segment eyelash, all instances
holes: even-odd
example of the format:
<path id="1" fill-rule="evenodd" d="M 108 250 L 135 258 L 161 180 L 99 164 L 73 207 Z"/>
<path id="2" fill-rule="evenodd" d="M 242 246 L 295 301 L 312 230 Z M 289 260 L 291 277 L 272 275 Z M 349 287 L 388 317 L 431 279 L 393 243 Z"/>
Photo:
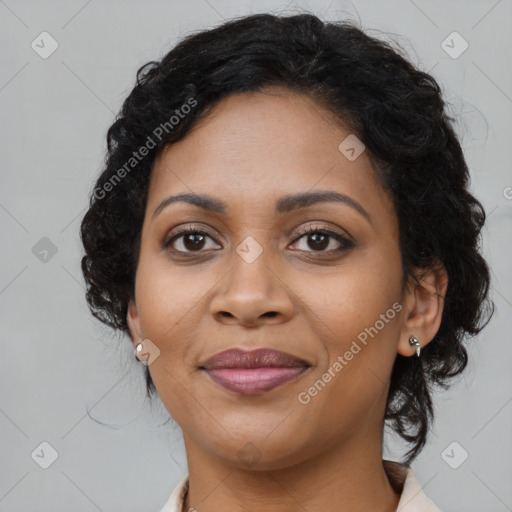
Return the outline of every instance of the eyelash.
<path id="1" fill-rule="evenodd" d="M 303 237 L 310 234 L 321 234 L 326 235 L 338 241 L 341 245 L 339 248 L 326 251 L 304 251 L 309 253 L 313 253 L 333 255 L 354 248 L 356 244 L 354 241 L 338 233 L 325 228 L 312 226 L 311 225 L 306 228 L 299 231 L 292 243 L 295 243 Z M 179 238 L 190 234 L 198 234 L 214 240 L 214 238 L 207 232 L 192 225 L 181 228 L 170 237 L 165 239 L 162 245 L 162 250 L 168 250 L 171 245 Z M 197 251 L 185 251 L 174 250 L 170 251 L 183 254 L 191 254 L 205 252 L 201 250 Z"/>

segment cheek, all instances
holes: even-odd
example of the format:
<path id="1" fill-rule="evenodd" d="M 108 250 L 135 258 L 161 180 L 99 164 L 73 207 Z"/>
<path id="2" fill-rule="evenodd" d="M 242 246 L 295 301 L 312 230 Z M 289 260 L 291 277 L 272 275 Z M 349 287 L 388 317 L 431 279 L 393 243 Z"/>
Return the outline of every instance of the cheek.
<path id="1" fill-rule="evenodd" d="M 144 336 L 154 342 L 169 361 L 177 361 L 176 357 L 181 354 L 180 359 L 184 358 L 183 353 L 189 343 L 189 338 L 194 330 L 198 304 L 211 285 L 194 275 L 192 269 L 176 271 L 162 256 L 151 256 L 145 257 L 141 254 L 136 280 L 136 298 L 142 332 Z"/>
<path id="2" fill-rule="evenodd" d="M 327 354 L 327 358 L 323 358 L 313 381 L 322 380 L 311 393 L 325 394 L 323 400 L 336 404 L 332 410 L 355 409 L 379 396 L 387 384 L 394 359 L 400 330 L 400 288 L 401 270 L 399 258 L 387 258 L 377 251 L 356 258 L 327 279 L 300 281 L 304 286 L 295 288 L 307 302 L 306 314 L 315 325 L 315 331 Z"/>
<path id="3" fill-rule="evenodd" d="M 148 367 L 158 395 L 173 418 L 180 423 L 187 421 L 189 412 L 198 406 L 193 399 L 196 393 L 191 385 L 191 377 L 195 369 L 192 350 L 199 318 L 198 303 L 213 283 L 209 284 L 193 275 L 192 271 L 173 271 L 171 264 L 155 257 L 145 259 L 141 254 L 136 281 L 137 304 L 143 337 L 151 340 L 160 350 L 159 357 Z"/>
<path id="4" fill-rule="evenodd" d="M 364 333 L 377 323 L 377 329 L 384 334 L 390 329 L 391 320 L 397 316 L 397 305 L 393 309 L 393 304 L 400 300 L 401 269 L 398 258 L 391 255 L 387 258 L 374 249 L 356 254 L 335 270 L 327 275 L 313 277 L 298 274 L 294 279 L 294 291 L 305 305 L 305 315 L 310 314 L 310 321 L 316 321 L 326 342 L 340 350 L 360 335 L 364 339 Z"/>

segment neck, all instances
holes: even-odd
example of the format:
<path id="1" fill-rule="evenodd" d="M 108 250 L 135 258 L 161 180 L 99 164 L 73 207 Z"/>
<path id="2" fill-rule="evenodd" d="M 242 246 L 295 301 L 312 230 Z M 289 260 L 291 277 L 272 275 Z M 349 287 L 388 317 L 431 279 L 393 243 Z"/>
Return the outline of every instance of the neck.
<path id="1" fill-rule="evenodd" d="M 205 451 L 197 444 L 185 437 L 189 474 L 189 487 L 183 511 L 196 510 L 203 512 L 230 510 L 281 512 L 312 510 L 364 512 L 370 510 L 381 512 L 395 512 L 401 495 L 393 487 L 384 468 L 381 453 L 382 444 L 381 435 L 373 436 L 375 443 L 369 442 L 368 432 L 360 432 L 357 438 L 327 448 L 308 459 L 288 467 L 267 470 L 243 469 Z"/>

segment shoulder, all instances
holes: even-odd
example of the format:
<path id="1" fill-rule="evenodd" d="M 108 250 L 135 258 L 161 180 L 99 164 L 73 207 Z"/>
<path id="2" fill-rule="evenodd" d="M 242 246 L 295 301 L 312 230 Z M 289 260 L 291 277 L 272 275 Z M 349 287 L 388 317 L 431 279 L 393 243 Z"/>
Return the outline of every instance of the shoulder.
<path id="1" fill-rule="evenodd" d="M 383 460 L 384 468 L 395 491 L 401 495 L 396 512 L 441 512 L 435 503 L 425 494 L 421 485 L 411 467 L 392 461 Z"/>
<path id="2" fill-rule="evenodd" d="M 159 512 L 182 512 L 185 497 L 188 490 L 189 478 L 187 474 L 182 480 L 178 482 L 164 506 Z"/>

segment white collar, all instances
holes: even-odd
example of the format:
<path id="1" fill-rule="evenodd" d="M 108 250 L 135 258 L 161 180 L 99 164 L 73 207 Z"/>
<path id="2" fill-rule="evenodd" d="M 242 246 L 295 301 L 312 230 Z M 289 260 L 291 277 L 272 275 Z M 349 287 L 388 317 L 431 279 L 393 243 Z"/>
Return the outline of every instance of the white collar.
<path id="1" fill-rule="evenodd" d="M 441 512 L 437 506 L 424 493 L 420 483 L 410 467 L 391 461 L 384 460 L 384 467 L 394 487 L 401 489 L 401 495 L 396 512 Z M 176 485 L 168 500 L 160 512 L 182 512 L 183 504 L 185 495 L 188 489 L 188 474 Z"/>

